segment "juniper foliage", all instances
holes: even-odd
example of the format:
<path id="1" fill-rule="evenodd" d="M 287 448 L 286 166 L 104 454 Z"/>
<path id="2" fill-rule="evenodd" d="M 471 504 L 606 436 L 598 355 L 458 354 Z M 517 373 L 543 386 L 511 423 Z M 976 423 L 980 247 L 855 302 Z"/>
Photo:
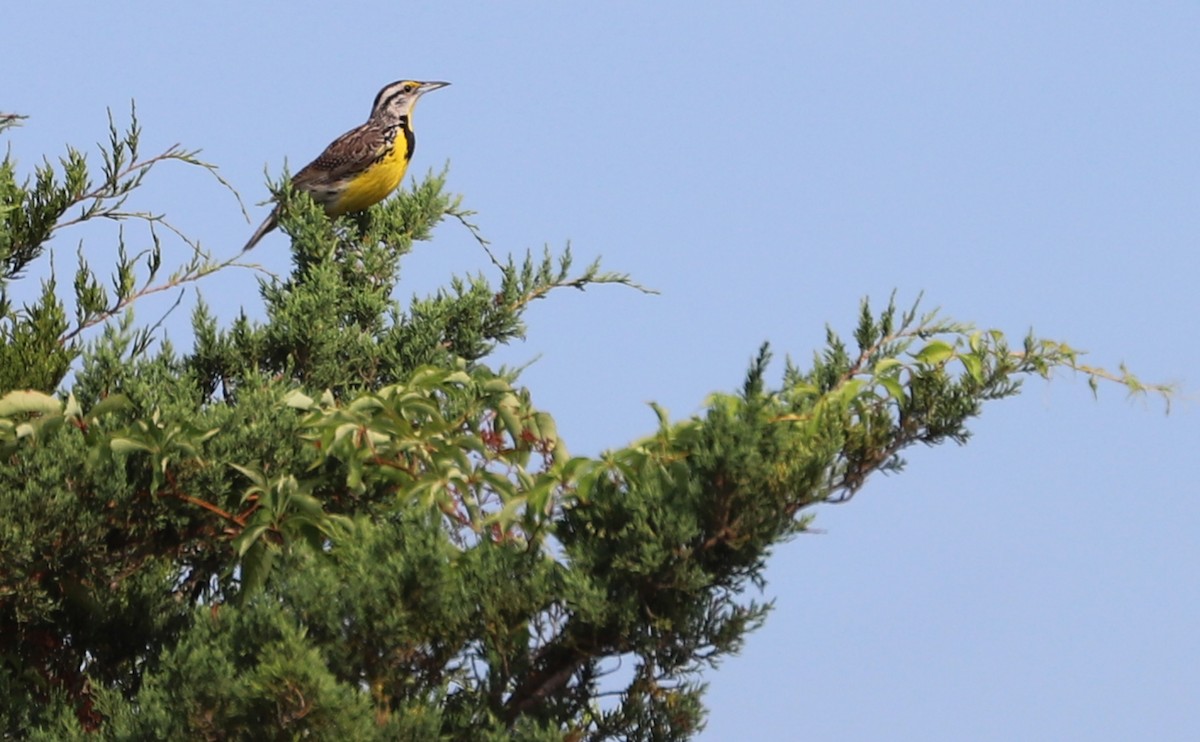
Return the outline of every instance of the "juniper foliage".
<path id="1" fill-rule="evenodd" d="M 965 441 L 983 403 L 1017 394 L 1022 378 L 1068 367 L 1146 390 L 1134 377 L 1083 367 L 1071 347 L 1031 336 L 1011 347 L 1004 335 L 888 304 L 876 312 L 865 301 L 850 343 L 830 330 L 826 347 L 805 368 L 788 361 L 779 382 L 769 381 L 769 349 L 758 351 L 739 390 L 713 395 L 700 416 L 673 422 L 660 409 L 658 429 L 634 444 L 593 457 L 569 455 L 552 419 L 514 375 L 487 364 L 491 350 L 522 335 L 524 308 L 558 288 L 631 281 L 594 265 L 574 273 L 569 252 L 491 263 L 495 277 L 473 276 L 403 307 L 394 299 L 402 258 L 443 219 L 467 218 L 442 173 L 364 214 L 332 223 L 306 197 L 280 190 L 295 261 L 289 277 L 260 281 L 265 320 L 242 318 L 223 328 L 202 302 L 193 312 L 194 346 L 185 354 L 152 340 L 124 311 L 141 296 L 232 268 L 195 247 L 194 260 L 162 279 L 160 247 L 117 263 L 112 293 L 82 264 L 67 302 L 51 278 L 34 304 L 19 310 L 0 300 L 0 735 L 38 739 L 150 739 L 685 740 L 703 727 L 703 672 L 737 649 L 769 613 L 758 597 L 771 548 L 809 527 L 813 505 L 848 500 L 877 472 L 900 470 L 905 447 Z M 100 214 L 162 227 L 161 216 L 120 212 L 121 199 L 156 165 L 172 158 L 210 169 L 182 149 L 139 161 L 136 122 L 122 135 L 114 126 L 98 187 L 79 151 L 22 182 L 11 158 L 0 165 L 0 291 L 37 263 L 55 232 Z M 82 330 L 104 327 L 85 344 Z"/>

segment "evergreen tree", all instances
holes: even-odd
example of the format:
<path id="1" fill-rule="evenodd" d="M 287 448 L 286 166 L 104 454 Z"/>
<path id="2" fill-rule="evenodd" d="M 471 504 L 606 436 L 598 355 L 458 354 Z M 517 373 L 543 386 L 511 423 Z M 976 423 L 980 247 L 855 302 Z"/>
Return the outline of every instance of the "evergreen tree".
<path id="1" fill-rule="evenodd" d="M 123 212 L 124 200 L 154 168 L 172 161 L 213 169 L 182 149 L 139 160 L 137 120 L 125 131 L 112 130 L 97 186 L 85 157 L 75 150 L 23 181 L 10 155 L 0 166 L 0 730 L 11 737 L 149 739 L 671 740 L 688 738 L 703 725 L 702 674 L 765 620 L 768 606 L 752 599 L 772 547 L 808 528 L 812 505 L 849 500 L 875 472 L 900 470 L 905 447 L 964 441 L 984 402 L 1015 395 L 1023 378 L 1065 368 L 1147 390 L 1135 377 L 1082 366 L 1070 346 L 1030 336 L 1011 348 L 1004 335 L 888 304 L 876 312 L 865 301 L 850 343 L 829 331 L 825 348 L 804 368 L 789 361 L 778 382 L 768 380 L 768 348 L 759 350 L 740 389 L 711 397 L 702 415 L 676 422 L 660 412 L 660 427 L 634 444 L 593 457 L 573 456 L 514 374 L 487 364 L 493 348 L 522 335 L 524 308 L 559 287 L 632 282 L 593 266 L 573 274 L 569 254 L 493 262 L 495 280 L 474 276 L 403 307 L 394 299 L 400 261 L 443 220 L 469 218 L 437 174 L 360 216 L 330 222 L 309 198 L 281 189 L 282 227 L 293 239 L 294 267 L 287 279 L 260 281 L 265 321 L 242 318 L 223 328 L 201 302 L 193 312 L 194 347 L 181 354 L 133 323 L 128 310 L 141 297 L 230 269 L 181 235 L 194 257 L 168 277 L 160 275 L 162 216 Z M 110 291 L 82 258 L 67 302 L 51 278 L 33 304 L 13 307 L 7 288 L 43 256 L 54 233 L 95 218 L 145 222 L 155 237 L 152 250 L 129 258 L 121 244 Z"/>

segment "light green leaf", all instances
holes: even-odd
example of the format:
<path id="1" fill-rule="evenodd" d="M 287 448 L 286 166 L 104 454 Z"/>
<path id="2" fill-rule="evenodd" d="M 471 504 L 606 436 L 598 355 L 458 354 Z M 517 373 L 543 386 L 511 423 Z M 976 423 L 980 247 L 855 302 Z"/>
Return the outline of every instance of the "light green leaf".
<path id="1" fill-rule="evenodd" d="M 30 413 L 49 414 L 61 412 L 64 406 L 56 397 L 32 390 L 11 391 L 0 399 L 0 417 L 6 417 Z"/>
<path id="2" fill-rule="evenodd" d="M 894 368 L 902 367 L 903 363 L 899 359 L 892 357 L 881 359 L 875 366 L 875 373 L 878 375 L 886 374 Z"/>
<path id="3" fill-rule="evenodd" d="M 110 442 L 110 447 L 113 452 L 126 454 L 137 452 L 150 452 L 154 450 L 154 447 L 142 442 L 133 440 L 128 438 L 119 437 L 113 438 Z"/>
<path id="4" fill-rule="evenodd" d="M 904 403 L 907 399 L 907 394 L 903 385 L 894 377 L 879 378 L 879 382 L 885 389 L 890 397 L 894 400 L 900 403 Z"/>
<path id="5" fill-rule="evenodd" d="M 955 352 L 954 348 L 947 342 L 940 340 L 931 341 L 915 355 L 915 359 L 922 364 L 933 365 L 937 365 L 942 363 L 954 356 Z"/>
<path id="6" fill-rule="evenodd" d="M 511 391 L 512 388 L 508 381 L 502 378 L 492 378 L 482 383 L 480 387 L 484 392 L 491 393 L 502 393 Z"/>
<path id="7" fill-rule="evenodd" d="M 292 390 L 285 395 L 283 399 L 284 404 L 293 408 L 307 411 L 312 409 L 315 405 L 315 400 L 299 391 L 300 390 Z"/>
<path id="8" fill-rule="evenodd" d="M 982 383 L 983 379 L 982 362 L 978 355 L 971 354 L 958 356 L 969 376 L 977 383 Z"/>
<path id="9" fill-rule="evenodd" d="M 128 398 L 124 395 L 118 394 L 114 394 L 106 397 L 93 406 L 89 411 L 89 418 L 95 420 L 112 413 L 132 408 L 132 404 Z"/>

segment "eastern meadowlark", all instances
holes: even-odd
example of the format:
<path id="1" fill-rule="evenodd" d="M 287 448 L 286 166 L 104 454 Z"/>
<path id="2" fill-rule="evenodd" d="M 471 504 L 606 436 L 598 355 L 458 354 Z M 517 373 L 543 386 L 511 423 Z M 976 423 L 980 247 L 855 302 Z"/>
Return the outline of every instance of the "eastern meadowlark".
<path id="1" fill-rule="evenodd" d="M 418 98 L 425 93 L 449 85 L 445 82 L 426 82 L 403 80 L 386 85 L 376 96 L 368 121 L 335 139 L 317 158 L 295 174 L 291 181 L 294 188 L 308 193 L 332 217 L 364 210 L 384 199 L 401 183 L 415 147 L 415 137 L 411 125 L 412 112 Z M 252 249 L 262 237 L 278 225 L 279 208 L 278 204 L 243 248 L 243 252 Z"/>

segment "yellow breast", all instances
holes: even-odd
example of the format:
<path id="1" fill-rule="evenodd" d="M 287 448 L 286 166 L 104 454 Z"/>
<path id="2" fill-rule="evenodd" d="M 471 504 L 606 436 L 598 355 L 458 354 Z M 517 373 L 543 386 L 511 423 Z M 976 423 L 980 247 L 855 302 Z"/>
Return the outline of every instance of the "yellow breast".
<path id="1" fill-rule="evenodd" d="M 406 171 L 409 159 L 409 154 L 406 137 L 402 133 L 394 138 L 390 151 L 380 160 L 376 162 L 347 184 L 339 199 L 326 210 L 332 217 L 364 210 L 384 199 L 398 187 L 402 180 Z"/>

